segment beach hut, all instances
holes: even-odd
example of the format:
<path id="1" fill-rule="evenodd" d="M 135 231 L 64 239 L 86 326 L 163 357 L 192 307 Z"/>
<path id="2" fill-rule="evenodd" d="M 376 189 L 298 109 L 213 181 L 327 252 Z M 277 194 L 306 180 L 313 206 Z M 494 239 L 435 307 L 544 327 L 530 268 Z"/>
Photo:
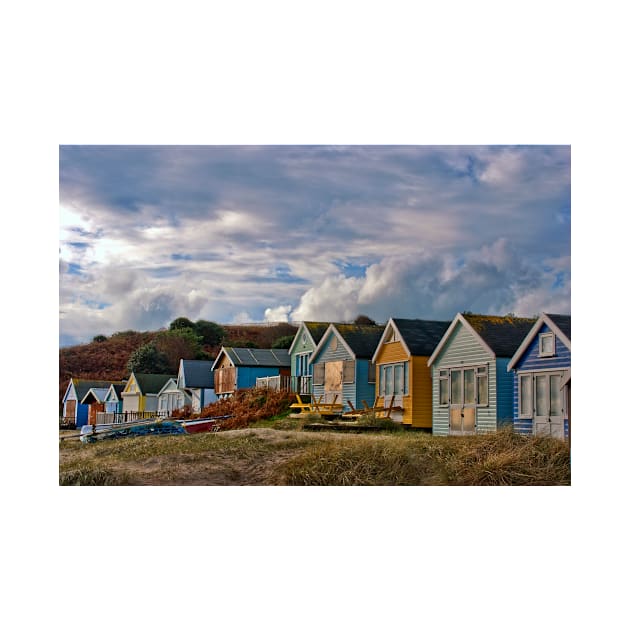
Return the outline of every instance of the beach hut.
<path id="1" fill-rule="evenodd" d="M 65 424 L 74 424 L 79 427 L 87 424 L 89 408 L 88 404 L 82 404 L 82 400 L 91 388 L 108 388 L 112 381 L 71 378 L 62 399 L 63 408 L 62 413 L 62 422 Z"/>
<path id="2" fill-rule="evenodd" d="M 214 375 L 212 371 L 212 361 L 198 360 L 188 360 L 180 359 L 177 381 L 177 387 L 188 394 L 191 399 L 191 404 L 193 412 L 199 413 L 203 407 L 217 400 L 214 387 Z"/>
<path id="3" fill-rule="evenodd" d="M 175 410 L 180 409 L 187 405 L 192 407 L 192 398 L 190 394 L 187 390 L 183 390 L 179 388 L 177 379 L 169 378 L 158 394 L 158 406 L 157 408 L 159 415 L 164 416 L 170 415 Z"/>
<path id="4" fill-rule="evenodd" d="M 385 406 L 392 405 L 398 409 L 390 414 L 390 418 L 412 427 L 432 429 L 432 385 L 430 369 L 427 365 L 427 361 L 450 325 L 450 321 L 438 321 L 415 319 L 390 318 L 386 326 L 372 359 L 376 369 L 376 391 Z"/>
<path id="5" fill-rule="evenodd" d="M 499 426 L 513 423 L 513 377 L 507 370 L 508 363 L 534 323 L 535 319 L 457 313 L 453 320 L 428 361 L 432 377 L 432 427 L 434 435 L 455 435 L 494 432 Z"/>
<path id="6" fill-rule="evenodd" d="M 363 400 L 369 406 L 374 405 L 376 375 L 372 358 L 386 327 L 379 325 L 337 324 L 330 324 L 310 357 L 312 369 L 312 395 L 315 400 L 325 403 L 343 404 L 343 411 L 351 411 L 353 407 L 357 409 L 363 408 Z"/>
<path id="7" fill-rule="evenodd" d="M 290 356 L 287 349 L 261 349 L 237 347 L 222 347 L 212 367 L 216 397 L 221 398 L 230 397 L 236 390 L 255 387 L 258 379 L 264 379 L 268 383 L 268 377 L 276 377 L 280 380 L 290 381 Z"/>
<path id="8" fill-rule="evenodd" d="M 105 397 L 105 413 L 112 414 L 121 413 L 123 405 L 122 393 L 126 384 L 126 380 L 119 383 L 112 383 L 109 388 Z"/>
<path id="9" fill-rule="evenodd" d="M 121 395 L 123 399 L 123 413 L 127 414 L 127 419 L 132 419 L 136 417 L 142 417 L 148 413 L 157 411 L 158 407 L 158 394 L 170 378 L 177 379 L 176 375 L 152 374 L 137 373 L 132 372 Z"/>
<path id="10" fill-rule="evenodd" d="M 97 425 L 97 412 L 104 412 L 105 408 L 105 398 L 110 387 L 97 388 L 99 387 L 91 387 L 81 401 L 81 404 L 88 404 L 88 424 L 93 425 Z"/>
<path id="11" fill-rule="evenodd" d="M 325 332 L 330 324 L 330 322 L 302 322 L 297 331 L 289 350 L 291 361 L 291 390 L 303 396 L 308 397 L 312 392 L 312 366 L 310 362 L 310 358 Z"/>
<path id="12" fill-rule="evenodd" d="M 549 314 L 543 313 L 535 323 L 509 362 L 508 367 L 513 373 L 514 397 L 514 430 L 524 434 L 549 435 L 560 438 L 569 438 L 570 404 L 571 328 L 571 315 Z"/>

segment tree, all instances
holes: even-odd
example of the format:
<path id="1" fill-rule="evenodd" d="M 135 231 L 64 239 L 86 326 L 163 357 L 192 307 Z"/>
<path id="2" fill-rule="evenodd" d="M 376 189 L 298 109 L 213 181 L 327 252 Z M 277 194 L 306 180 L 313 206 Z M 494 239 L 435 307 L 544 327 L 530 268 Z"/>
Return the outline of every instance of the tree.
<path id="1" fill-rule="evenodd" d="M 377 323 L 374 320 L 367 316 L 363 314 L 359 314 L 356 318 L 353 323 L 359 325 L 373 325 Z"/>
<path id="2" fill-rule="evenodd" d="M 271 346 L 272 349 L 289 349 L 294 339 L 294 335 L 288 335 L 280 337 L 273 342 Z"/>
<path id="3" fill-rule="evenodd" d="M 127 368 L 128 372 L 132 372 L 156 374 L 166 374 L 171 373 L 168 356 L 163 352 L 157 349 L 153 342 L 141 346 L 131 354 L 127 363 Z"/>
<path id="4" fill-rule="evenodd" d="M 197 334 L 201 336 L 203 345 L 213 346 L 217 346 L 222 344 L 227 334 L 224 328 L 214 322 L 203 320 L 199 320 L 194 324 L 194 329 Z"/>
<path id="5" fill-rule="evenodd" d="M 166 355 L 169 367 L 169 373 L 175 373 L 178 369 L 180 359 L 195 359 L 201 348 L 201 338 L 193 329 L 185 328 L 175 329 L 161 332 L 156 335 L 154 343 L 156 348 L 165 355 Z"/>
<path id="6" fill-rule="evenodd" d="M 189 328 L 189 329 L 194 330 L 196 325 L 190 320 L 184 317 L 179 317 L 172 321 L 169 326 L 169 330 L 173 330 Z"/>
<path id="7" fill-rule="evenodd" d="M 98 343 L 103 342 L 107 340 L 107 337 L 104 335 L 100 334 L 93 337 L 92 341 Z"/>

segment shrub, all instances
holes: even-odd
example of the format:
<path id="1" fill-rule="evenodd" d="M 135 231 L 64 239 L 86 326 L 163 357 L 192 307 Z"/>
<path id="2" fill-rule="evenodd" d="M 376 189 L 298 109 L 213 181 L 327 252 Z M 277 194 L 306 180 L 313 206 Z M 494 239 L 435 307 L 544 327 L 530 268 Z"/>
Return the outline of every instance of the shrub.
<path id="1" fill-rule="evenodd" d="M 295 395 L 291 392 L 262 389 L 248 389 L 237 391 L 232 397 L 216 401 L 204 407 L 200 414 L 190 414 L 189 418 L 204 417 L 212 417 L 231 416 L 220 423 L 222 429 L 231 429 L 244 428 L 257 421 L 266 419 L 286 413 L 291 405 L 295 400 Z"/>

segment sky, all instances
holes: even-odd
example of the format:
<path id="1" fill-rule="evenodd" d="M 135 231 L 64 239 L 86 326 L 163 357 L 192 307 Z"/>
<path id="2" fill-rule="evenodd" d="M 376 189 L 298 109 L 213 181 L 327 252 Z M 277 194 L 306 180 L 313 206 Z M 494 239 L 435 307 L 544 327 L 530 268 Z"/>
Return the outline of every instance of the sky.
<path id="1" fill-rule="evenodd" d="M 570 147 L 565 145 L 487 146 L 330 145 L 205 146 L 61 145 L 59 149 L 60 232 L 59 253 L 60 346 L 80 343 L 121 330 L 157 330 L 179 316 L 228 323 L 319 320 L 348 321 L 363 313 L 380 322 L 394 317 L 451 320 L 458 311 L 533 316 L 541 312 L 571 313 L 571 216 Z"/>

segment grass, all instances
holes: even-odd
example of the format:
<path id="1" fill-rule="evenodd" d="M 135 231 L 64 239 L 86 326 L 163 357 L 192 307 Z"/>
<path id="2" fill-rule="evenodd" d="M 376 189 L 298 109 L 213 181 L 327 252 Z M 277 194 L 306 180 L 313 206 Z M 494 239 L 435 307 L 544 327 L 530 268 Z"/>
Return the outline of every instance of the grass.
<path id="1" fill-rule="evenodd" d="M 309 419 L 277 417 L 266 427 L 214 433 L 126 438 L 85 445 L 73 440 L 60 441 L 60 485 L 413 485 L 570 485 L 570 456 L 567 444 L 554 439 L 518 435 L 506 430 L 494 434 L 460 437 L 436 437 L 422 433 L 397 432 L 363 435 L 302 432 L 299 425 Z"/>
<path id="2" fill-rule="evenodd" d="M 549 438 L 536 438 L 517 435 L 509 430 L 483 436 L 455 437 L 436 437 L 425 434 L 412 434 L 369 436 L 358 436 L 351 440 L 329 440 L 287 462 L 278 473 L 285 483 L 292 485 L 551 485 L 570 485 L 570 456 L 568 446 L 560 441 Z"/>

